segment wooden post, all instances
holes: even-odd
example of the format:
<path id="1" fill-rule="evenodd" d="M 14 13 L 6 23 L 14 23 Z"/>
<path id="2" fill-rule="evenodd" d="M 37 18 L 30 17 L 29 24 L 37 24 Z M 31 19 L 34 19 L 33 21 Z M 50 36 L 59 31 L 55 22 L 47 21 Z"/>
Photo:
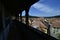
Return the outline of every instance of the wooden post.
<path id="1" fill-rule="evenodd" d="M 2 15 L 3 25 L 3 29 L 5 29 L 5 9 L 3 5 L 2 8 Z"/>
<path id="2" fill-rule="evenodd" d="M 26 7 L 28 8 L 24 11 L 26 11 L 25 17 L 26 15 L 26 24 L 28 27 L 29 24 L 29 20 L 28 22 L 29 18 L 28 19 L 29 15 L 29 11 L 30 7 Z"/>
<path id="3" fill-rule="evenodd" d="M 22 23 L 22 12 L 20 12 L 20 20 Z"/>
<path id="4" fill-rule="evenodd" d="M 50 35 L 50 25 L 49 23 L 47 31 L 48 35 Z"/>
<path id="5" fill-rule="evenodd" d="M 0 33 L 2 31 L 3 27 L 2 21 L 3 23 L 2 18 L 2 10 L 0 10 Z"/>

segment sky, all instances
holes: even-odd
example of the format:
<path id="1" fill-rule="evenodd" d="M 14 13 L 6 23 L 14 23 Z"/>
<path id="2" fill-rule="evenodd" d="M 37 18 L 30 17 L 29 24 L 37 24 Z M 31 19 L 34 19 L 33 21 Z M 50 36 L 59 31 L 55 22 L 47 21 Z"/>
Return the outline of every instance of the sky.
<path id="1" fill-rule="evenodd" d="M 29 15 L 34 16 L 44 17 L 48 17 L 53 16 L 60 15 L 60 0 L 41 0 L 31 6 L 29 13 Z M 23 15 L 26 15 L 24 13 L 26 12 L 24 11 L 23 10 Z"/>

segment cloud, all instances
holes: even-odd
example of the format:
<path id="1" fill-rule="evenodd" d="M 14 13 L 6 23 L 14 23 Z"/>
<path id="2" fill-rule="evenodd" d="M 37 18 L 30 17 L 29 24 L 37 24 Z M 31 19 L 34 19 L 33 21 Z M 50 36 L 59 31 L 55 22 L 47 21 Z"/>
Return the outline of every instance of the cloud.
<path id="1" fill-rule="evenodd" d="M 47 13 L 55 14 L 59 14 L 60 12 L 60 10 L 57 10 L 48 6 L 44 4 L 38 3 L 37 3 L 32 6 L 40 11 Z"/>

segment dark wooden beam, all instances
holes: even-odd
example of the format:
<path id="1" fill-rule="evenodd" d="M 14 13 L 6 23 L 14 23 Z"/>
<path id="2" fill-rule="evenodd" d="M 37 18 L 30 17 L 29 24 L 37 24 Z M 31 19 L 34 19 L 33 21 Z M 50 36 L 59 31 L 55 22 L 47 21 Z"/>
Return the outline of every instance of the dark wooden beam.
<path id="1" fill-rule="evenodd" d="M 20 11 L 20 20 L 22 23 L 22 11 Z"/>
<path id="2" fill-rule="evenodd" d="M 28 8 L 24 11 L 26 11 L 25 17 L 26 15 L 26 25 L 29 25 L 29 17 L 28 19 L 29 15 L 29 11 L 30 7 L 26 7 Z"/>

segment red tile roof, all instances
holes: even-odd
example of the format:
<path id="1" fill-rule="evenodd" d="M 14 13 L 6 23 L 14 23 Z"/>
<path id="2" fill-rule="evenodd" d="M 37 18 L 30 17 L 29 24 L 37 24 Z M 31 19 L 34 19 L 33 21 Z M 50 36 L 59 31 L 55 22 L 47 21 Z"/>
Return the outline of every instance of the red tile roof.
<path id="1" fill-rule="evenodd" d="M 60 19 L 54 18 L 56 19 L 53 19 L 52 23 L 53 27 L 55 27 L 60 28 Z"/>

